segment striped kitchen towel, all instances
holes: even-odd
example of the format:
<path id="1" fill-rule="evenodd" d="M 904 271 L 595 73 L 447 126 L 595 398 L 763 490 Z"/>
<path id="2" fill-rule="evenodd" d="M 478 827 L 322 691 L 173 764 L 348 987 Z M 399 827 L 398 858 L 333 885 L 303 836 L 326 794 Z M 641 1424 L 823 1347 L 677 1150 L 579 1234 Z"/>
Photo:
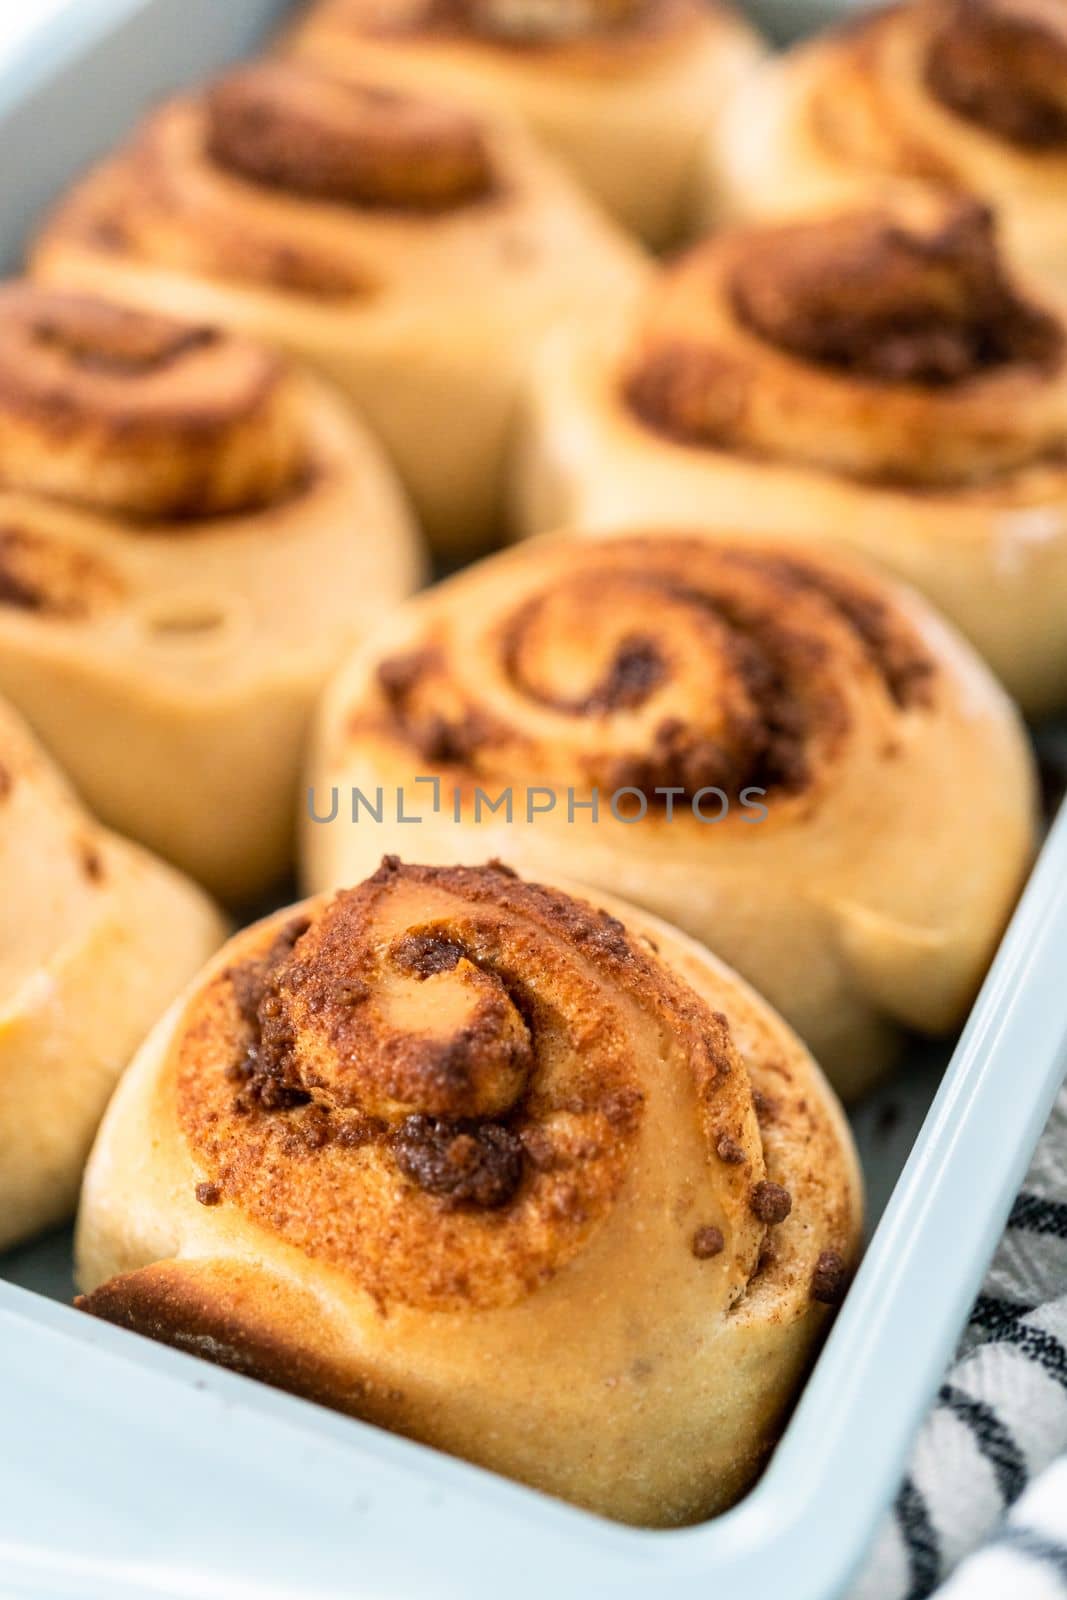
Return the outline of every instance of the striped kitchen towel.
<path id="1" fill-rule="evenodd" d="M 1067 1085 L 1056 1104 L 951 1368 L 917 1442 L 906 1479 L 850 1600 L 921 1600 L 937 1591 L 942 1600 L 1067 1600 Z"/>

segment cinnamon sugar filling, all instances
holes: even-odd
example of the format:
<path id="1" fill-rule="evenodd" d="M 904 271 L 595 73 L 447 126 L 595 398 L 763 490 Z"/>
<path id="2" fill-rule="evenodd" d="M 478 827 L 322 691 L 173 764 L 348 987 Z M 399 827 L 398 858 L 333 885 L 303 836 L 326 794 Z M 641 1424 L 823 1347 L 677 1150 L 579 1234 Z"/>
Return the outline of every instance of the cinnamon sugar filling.
<path id="1" fill-rule="evenodd" d="M 376 85 L 340 82 L 288 62 L 264 62 L 237 70 L 214 84 L 207 93 L 207 152 L 217 164 L 249 180 L 309 198 L 354 205 L 430 211 L 450 208 L 485 196 L 492 187 L 494 173 L 478 119 L 464 111 Z"/>
<path id="2" fill-rule="evenodd" d="M 741 1143 L 743 1162 L 717 1165 L 717 1179 L 756 1232 L 746 1247 L 756 1261 L 763 1161 L 751 1093 L 724 1018 L 712 1012 L 607 914 L 497 868 L 412 868 L 389 856 L 370 880 L 284 927 L 219 976 L 193 1004 L 176 1061 L 179 1120 L 215 1205 L 235 1205 L 297 1247 L 355 1273 L 375 1297 L 422 1305 L 505 1304 L 538 1285 L 572 1257 L 618 1195 L 642 1125 L 645 1102 L 640 1061 L 660 1060 L 693 1080 L 694 1134 L 712 1153 L 726 1126 Z"/>
<path id="3" fill-rule="evenodd" d="M 939 0 L 935 14 L 941 13 L 928 49 L 925 71 L 928 90 L 947 108 L 1008 142 L 1037 155 L 1067 151 L 1067 9 L 1057 0 Z"/>
<path id="4" fill-rule="evenodd" d="M 842 629 L 881 679 L 887 698 L 898 712 L 929 705 L 935 669 L 924 649 L 884 598 L 833 572 L 771 552 L 716 550 L 708 555 L 708 574 L 681 558 L 673 565 L 661 545 L 648 550 L 647 561 L 578 571 L 520 605 L 492 635 L 501 680 L 534 709 L 546 708 L 564 719 L 561 734 L 586 724 L 591 736 L 576 761 L 590 785 L 639 790 L 662 807 L 664 790 L 690 796 L 707 787 L 738 794 L 746 785 L 784 794 L 800 793 L 812 783 L 812 749 L 831 747 L 847 728 L 849 714 L 833 672 L 834 639 Z M 540 781 L 561 781 L 561 756 L 532 749 L 524 725 L 495 709 L 491 716 L 453 679 L 444 642 L 417 648 L 379 664 L 377 681 L 389 729 L 427 761 L 479 775 L 513 773 L 517 763 L 536 765 Z M 798 603 L 818 606 L 818 621 L 796 622 Z M 668 618 L 659 630 L 635 623 L 659 612 Z"/>
<path id="5" fill-rule="evenodd" d="M 285 499 L 309 479 L 309 460 L 292 377 L 275 354 L 212 328 L 191 325 L 98 300 L 18 282 L 0 288 L 0 486 L 138 519 L 190 519 L 262 508 Z"/>
<path id="6" fill-rule="evenodd" d="M 1026 303 L 1015 291 L 998 259 L 992 214 L 977 204 L 963 205 L 932 231 L 914 230 L 876 213 L 850 215 L 753 233 L 730 286 L 738 320 L 766 341 L 799 358 L 878 382 L 916 384 L 933 388 L 959 383 L 1006 365 L 1029 365 L 1044 371 L 1058 364 L 1063 352 L 1063 332 L 1053 318 Z"/>

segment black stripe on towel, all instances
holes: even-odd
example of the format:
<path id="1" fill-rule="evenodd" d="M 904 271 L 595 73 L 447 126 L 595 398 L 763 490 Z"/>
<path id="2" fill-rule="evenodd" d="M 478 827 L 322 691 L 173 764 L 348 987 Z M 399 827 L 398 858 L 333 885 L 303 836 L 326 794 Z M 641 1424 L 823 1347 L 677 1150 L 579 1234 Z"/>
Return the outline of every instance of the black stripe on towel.
<path id="1" fill-rule="evenodd" d="M 991 1408 L 950 1384 L 945 1384 L 940 1391 L 939 1402 L 969 1428 L 979 1451 L 993 1470 L 1002 1499 L 1007 1506 L 1012 1505 L 1026 1487 L 1028 1477 L 1025 1459 L 1011 1432 Z"/>
<path id="2" fill-rule="evenodd" d="M 1007 1227 L 1044 1236 L 1067 1240 L 1067 1202 L 1046 1199 L 1022 1190 L 1015 1201 Z"/>
<path id="3" fill-rule="evenodd" d="M 1042 1534 L 1031 1528 L 1008 1524 L 992 1538 L 992 1544 L 1007 1548 L 1049 1569 L 1067 1591 L 1067 1544 Z"/>
<path id="4" fill-rule="evenodd" d="M 1009 1303 L 990 1297 L 981 1297 L 972 1312 L 971 1323 L 989 1334 L 991 1342 L 1007 1344 L 1019 1352 L 1067 1391 L 1067 1347 L 1052 1334 L 1023 1320 L 1029 1313 L 1023 1308 L 1013 1308 Z"/>
<path id="5" fill-rule="evenodd" d="M 923 1496 L 909 1475 L 902 1485 L 896 1501 L 896 1515 L 907 1553 L 909 1566 L 909 1587 L 906 1600 L 925 1600 L 937 1587 L 941 1574 L 941 1559 L 938 1539 Z"/>
<path id="6" fill-rule="evenodd" d="M 1030 1315 L 1035 1308 L 1031 1305 L 1019 1304 L 988 1295 L 980 1295 L 976 1300 L 969 1319 L 970 1325 L 996 1339 L 1005 1337 L 1013 1331 L 1019 1321 Z"/>

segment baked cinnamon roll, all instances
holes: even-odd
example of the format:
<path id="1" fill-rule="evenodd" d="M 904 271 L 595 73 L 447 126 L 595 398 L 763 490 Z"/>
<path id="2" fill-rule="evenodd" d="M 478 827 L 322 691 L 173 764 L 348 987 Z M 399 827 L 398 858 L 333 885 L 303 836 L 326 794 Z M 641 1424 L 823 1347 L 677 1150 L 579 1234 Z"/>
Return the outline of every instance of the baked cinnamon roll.
<path id="1" fill-rule="evenodd" d="M 292 821 L 306 722 L 324 678 L 380 614 L 414 588 L 421 564 L 416 533 L 398 486 L 379 450 L 337 397 L 271 352 L 213 329 L 23 283 L 0 286 L 0 689 L 18 705 L 103 820 L 153 848 L 231 901 L 263 891 L 286 870 L 292 855 Z"/>
<path id="2" fill-rule="evenodd" d="M 1067 706 L 1067 305 L 1006 270 L 988 212 L 974 204 L 924 197 L 906 208 L 849 211 L 728 231 L 698 247 L 654 285 L 641 314 L 606 339 L 560 338 L 546 355 L 534 380 L 516 475 L 520 519 L 527 531 L 566 525 L 585 531 L 633 525 L 634 518 L 795 535 L 849 546 L 920 588 L 965 632 L 1028 712 L 1041 715 Z"/>
<path id="3" fill-rule="evenodd" d="M 0 1252 L 71 1215 L 89 1148 L 113 1086 L 157 1016 L 225 939 L 227 927 L 208 899 L 182 876 L 94 822 L 14 712 L 0 701 L 0 1007 Z"/>
<path id="4" fill-rule="evenodd" d="M 77 1244 L 83 1310 L 451 1452 L 617 1519 L 658 1526 L 698 1520 L 730 1505 L 758 1473 L 847 1281 L 857 1248 L 861 1184 L 846 1124 L 818 1069 L 788 1029 L 735 975 L 674 930 L 619 903 L 522 882 L 509 869 L 407 866 L 390 856 L 361 886 L 280 913 L 237 937 L 151 1037 L 112 1103 L 85 1178 Z"/>
<path id="5" fill-rule="evenodd" d="M 450 862 L 499 854 L 534 876 L 560 873 L 624 895 L 704 942 L 765 994 L 803 1036 L 841 1093 L 857 1095 L 892 1057 L 898 1025 L 939 1033 L 962 1020 L 1031 859 L 1033 819 L 1032 760 L 1012 708 L 983 666 L 917 597 L 854 565 L 786 542 L 657 534 L 599 542 L 543 541 L 482 564 L 403 608 L 340 672 L 327 695 L 313 747 L 304 838 L 306 881 L 317 890 L 361 878 L 381 849 L 417 848 L 426 860 Z"/>
<path id="6" fill-rule="evenodd" d="M 655 247 L 667 246 L 692 225 L 696 161 L 710 121 L 762 56 L 759 41 L 733 10 L 702 0 L 318 0 L 287 41 L 291 52 L 356 80 L 382 69 L 414 92 L 445 92 L 495 113 L 518 114 L 620 222 Z"/>
<path id="7" fill-rule="evenodd" d="M 88 177 L 61 206 L 33 250 L 33 272 L 53 284 L 110 294 L 251 334 L 304 359 L 338 383 L 384 439 L 437 548 L 450 557 L 488 543 L 496 528 L 504 447 L 520 378 L 550 326 L 567 316 L 588 322 L 598 310 L 628 298 L 646 270 L 639 254 L 519 131 L 445 103 L 399 92 L 379 79 L 342 83 L 300 64 L 271 61 L 240 68 L 201 92 L 174 102 L 149 120 L 127 146 Z"/>
<path id="8" fill-rule="evenodd" d="M 746 218 L 808 209 L 832 200 L 869 202 L 879 184 L 916 180 L 979 196 L 1002 215 L 1007 240 L 1018 257 L 1061 283 L 1067 266 L 1067 9 L 1062 0 L 911 0 L 864 13 L 751 75 L 716 127 L 709 159 L 708 206 Z"/>

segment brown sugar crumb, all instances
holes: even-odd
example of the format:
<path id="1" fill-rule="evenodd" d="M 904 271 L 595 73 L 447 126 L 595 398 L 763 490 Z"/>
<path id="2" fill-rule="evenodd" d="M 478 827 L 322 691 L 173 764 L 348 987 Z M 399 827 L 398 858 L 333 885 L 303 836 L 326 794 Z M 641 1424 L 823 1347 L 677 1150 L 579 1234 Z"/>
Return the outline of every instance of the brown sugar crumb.
<path id="1" fill-rule="evenodd" d="M 348 976 L 338 980 L 333 990 L 332 997 L 335 1002 L 340 1005 L 353 1007 L 361 1004 L 369 998 L 371 993 L 371 986 L 367 981 L 356 976 Z"/>
<path id="2" fill-rule="evenodd" d="M 762 1125 L 774 1121 L 777 1114 L 778 1106 L 775 1100 L 759 1090 L 754 1090 L 752 1097 L 754 1108 L 758 1122 Z"/>
<path id="3" fill-rule="evenodd" d="M 395 704 L 404 699 L 416 685 L 420 678 L 434 662 L 433 653 L 426 651 L 416 651 L 403 655 L 387 658 L 376 667 L 379 686 L 388 699 Z"/>
<path id="4" fill-rule="evenodd" d="M 466 1123 L 416 1115 L 408 1117 L 394 1136 L 393 1146 L 400 1171 L 420 1188 L 455 1205 L 468 1203 L 483 1209 L 497 1209 L 511 1202 L 522 1180 L 524 1151 L 521 1139 L 497 1123 Z"/>
<path id="5" fill-rule="evenodd" d="M 879 382 L 940 387 L 959 383 L 1016 361 L 1042 366 L 1059 361 L 1063 340 L 1053 318 L 1018 298 L 997 254 L 994 220 L 989 210 L 971 201 L 961 202 L 933 232 L 912 231 L 879 211 L 783 225 L 751 240 L 733 287 L 734 308 L 741 322 L 763 339 L 799 358 Z"/>
<path id="6" fill-rule="evenodd" d="M 576 942 L 597 952 L 601 952 L 622 961 L 628 960 L 632 952 L 624 924 L 618 919 L 606 912 L 598 911 L 589 918 L 580 917 L 572 921 L 570 932 Z"/>
<path id="7" fill-rule="evenodd" d="M 699 1228 L 694 1234 L 691 1241 L 691 1252 L 699 1260 L 705 1260 L 719 1255 L 725 1247 L 725 1240 L 722 1232 L 718 1227 L 709 1225 Z"/>
<path id="8" fill-rule="evenodd" d="M 312 1105 L 299 1125 L 297 1130 L 304 1145 L 309 1149 L 320 1149 L 330 1142 L 332 1131 L 328 1112 L 325 1108 Z"/>
<path id="9" fill-rule="evenodd" d="M 103 859 L 98 849 L 94 845 L 84 842 L 80 846 L 80 856 L 83 871 L 90 882 L 99 883 L 104 879 L 105 872 Z"/>
<path id="10" fill-rule="evenodd" d="M 836 1251 L 828 1250 L 821 1253 L 817 1259 L 811 1283 L 811 1297 L 814 1301 L 832 1306 L 839 1305 L 844 1297 L 849 1277 L 848 1267 L 842 1256 Z"/>
<path id="11" fill-rule="evenodd" d="M 428 930 L 404 935 L 393 945 L 391 953 L 394 961 L 401 970 L 422 979 L 440 973 L 454 970 L 464 953 L 462 947 L 457 941 L 438 931 Z"/>
<path id="12" fill-rule="evenodd" d="M 781 1185 L 768 1181 L 762 1181 L 754 1186 L 750 1198 L 750 1206 L 753 1213 L 759 1220 L 770 1226 L 777 1225 L 785 1221 L 793 1207 L 790 1193 Z"/>
<path id="13" fill-rule="evenodd" d="M 745 1151 L 739 1142 L 724 1132 L 718 1137 L 715 1147 L 716 1153 L 719 1159 L 727 1164 L 735 1165 L 743 1163 L 745 1159 Z"/>
<path id="14" fill-rule="evenodd" d="M 217 1183 L 208 1181 L 197 1184 L 195 1190 L 195 1195 L 198 1202 L 205 1206 L 214 1206 L 220 1203 L 222 1196 L 220 1187 Z"/>
<path id="15" fill-rule="evenodd" d="M 417 751 L 426 761 L 446 765 L 464 765 L 471 761 L 483 747 L 491 742 L 495 735 L 495 727 L 489 718 L 475 710 L 470 710 L 453 719 L 435 713 L 418 722 L 411 722 L 406 725 L 406 732 Z"/>

